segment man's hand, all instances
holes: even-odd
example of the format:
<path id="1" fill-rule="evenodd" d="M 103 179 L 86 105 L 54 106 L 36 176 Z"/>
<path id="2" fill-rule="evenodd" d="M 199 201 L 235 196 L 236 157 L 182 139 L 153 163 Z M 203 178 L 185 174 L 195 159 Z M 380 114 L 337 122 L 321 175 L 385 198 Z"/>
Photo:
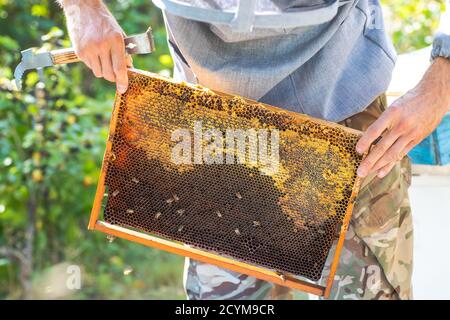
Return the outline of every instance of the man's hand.
<path id="1" fill-rule="evenodd" d="M 431 65 L 418 85 L 397 100 L 370 126 L 357 143 L 356 150 L 361 154 L 367 151 L 373 142 L 378 141 L 361 164 L 358 170 L 358 175 L 364 177 L 374 172 L 381 178 L 387 175 L 394 166 L 396 162 L 400 160 L 416 145 L 431 133 L 439 124 L 443 117 L 450 107 L 450 60 L 443 58 L 436 58 Z"/>
<path id="2" fill-rule="evenodd" d="M 117 89 L 120 93 L 124 93 L 127 89 L 128 83 L 127 70 L 127 66 L 131 66 L 131 58 L 126 55 L 124 44 L 124 33 L 115 19 L 101 0 L 60 0 L 61 5 L 63 6 L 67 21 L 67 28 L 74 48 L 77 55 L 93 72 L 96 77 L 100 78 L 102 77 L 112 82 L 116 82 Z"/>

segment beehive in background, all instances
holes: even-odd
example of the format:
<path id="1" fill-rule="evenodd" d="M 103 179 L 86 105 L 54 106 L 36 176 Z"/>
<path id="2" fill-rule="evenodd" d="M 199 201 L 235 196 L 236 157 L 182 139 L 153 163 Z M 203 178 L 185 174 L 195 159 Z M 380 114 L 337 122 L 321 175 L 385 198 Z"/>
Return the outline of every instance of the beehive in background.
<path id="1" fill-rule="evenodd" d="M 296 279 L 300 277 L 315 281 L 319 280 L 333 242 L 339 239 L 337 254 L 333 261 L 335 269 L 359 183 L 355 171 L 362 158 L 354 151 L 360 132 L 344 127 L 238 97 L 212 91 L 205 88 L 180 83 L 141 71 L 134 70 L 129 73 L 130 82 L 128 91 L 116 99 L 102 171 L 89 227 L 116 235 L 243 272 L 268 280 L 320 294 L 327 292 L 307 289 L 307 281 Z M 178 141 L 174 141 L 172 133 L 182 128 L 195 139 L 195 127 L 200 124 L 204 133 L 209 130 L 225 133 L 229 130 L 252 130 L 269 133 L 265 141 L 269 150 L 277 149 L 279 158 L 268 158 L 266 162 L 246 160 L 234 163 L 200 163 L 193 150 L 193 162 L 174 163 L 173 151 Z M 228 150 L 224 143 L 214 151 L 223 155 L 224 162 L 227 154 L 236 155 L 237 150 Z M 270 136 L 278 133 L 277 147 Z"/>

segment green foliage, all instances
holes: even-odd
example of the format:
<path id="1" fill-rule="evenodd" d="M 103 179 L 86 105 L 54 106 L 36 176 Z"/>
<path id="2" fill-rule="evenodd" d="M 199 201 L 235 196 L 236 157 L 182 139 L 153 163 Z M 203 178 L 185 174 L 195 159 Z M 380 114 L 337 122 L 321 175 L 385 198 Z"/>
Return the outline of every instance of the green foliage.
<path id="1" fill-rule="evenodd" d="M 86 230 L 106 140 L 110 113 L 114 97 L 114 85 L 105 81 L 97 79 L 80 63 L 45 70 L 45 84 L 40 82 L 36 72 L 27 73 L 23 92 L 12 91 L 12 72 L 20 59 L 19 50 L 34 46 L 51 49 L 70 45 L 64 30 L 63 12 L 51 1 L 14 1 L 0 0 L 0 61 L 0 190 L 0 247 L 10 248 L 26 256 L 27 240 L 32 229 L 33 274 L 29 275 L 32 284 L 31 293 L 23 293 L 21 271 L 24 267 L 11 255 L 0 256 L 0 297 L 15 298 L 32 295 L 45 298 L 45 288 L 36 287 L 43 271 L 60 262 L 67 262 L 81 266 L 83 270 L 83 289 L 75 291 L 70 297 L 77 298 L 182 298 L 181 270 L 182 264 L 181 258 L 120 240 L 108 245 L 104 235 Z M 144 32 L 149 25 L 153 28 L 158 50 L 153 54 L 134 58 L 135 67 L 169 74 L 172 64 L 166 43 L 161 13 L 146 0 L 136 1 L 111 1 L 110 8 L 128 34 Z"/>
<path id="2" fill-rule="evenodd" d="M 54 285 L 46 276 L 49 272 L 55 277 L 53 266 L 64 262 L 81 266 L 83 270 L 83 289 L 59 295 L 63 297 L 87 299 L 130 298 L 184 298 L 181 282 L 182 258 L 121 240 L 108 244 L 103 234 L 86 230 L 106 140 L 110 111 L 114 97 L 114 84 L 93 77 L 88 69 L 80 64 L 45 69 L 45 84 L 40 82 L 36 72 L 28 72 L 23 92 L 13 91 L 11 81 L 14 69 L 20 59 L 20 50 L 34 46 L 50 48 L 71 46 L 64 28 L 64 18 L 61 10 L 52 0 L 0 0 L 0 243 L 0 298 L 49 297 Z M 166 43 L 164 26 L 160 12 L 147 0 L 107 1 L 110 8 L 127 34 L 144 32 L 149 25 L 153 28 L 158 52 L 133 58 L 135 67 L 170 74 L 172 63 Z M 430 36 L 437 24 L 437 19 L 443 0 L 421 1 L 387 1 L 382 1 L 391 12 L 388 18 L 396 48 L 402 52 L 425 46 L 431 42 Z"/>
<path id="3" fill-rule="evenodd" d="M 391 36 L 398 53 L 403 53 L 413 51 L 431 45 L 433 39 L 433 35 L 439 24 L 440 13 L 444 10 L 445 4 L 445 0 L 430 0 L 426 1 L 404 0 L 381 0 L 384 7 L 387 24 L 387 30 Z"/>

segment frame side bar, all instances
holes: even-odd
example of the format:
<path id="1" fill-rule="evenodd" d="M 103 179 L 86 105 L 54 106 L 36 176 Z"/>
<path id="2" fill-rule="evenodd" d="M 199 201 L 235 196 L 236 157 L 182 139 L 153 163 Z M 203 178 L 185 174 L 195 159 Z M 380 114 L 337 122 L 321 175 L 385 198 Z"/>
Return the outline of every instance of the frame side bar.
<path id="1" fill-rule="evenodd" d="M 332 263 L 330 267 L 330 271 L 329 275 L 327 279 L 326 288 L 324 293 L 324 297 L 328 298 L 330 294 L 332 286 L 333 286 L 334 276 L 337 270 L 342 249 L 345 239 L 346 234 L 351 218 L 356 198 L 359 192 L 360 187 L 361 183 L 361 179 L 357 176 L 354 184 L 351 196 L 349 200 L 349 204 L 347 208 L 341 228 L 340 236 L 337 243 L 335 252 Z"/>
<path id="2" fill-rule="evenodd" d="M 110 121 L 110 125 L 108 137 L 106 142 L 106 146 L 103 158 L 101 170 L 97 186 L 96 192 L 90 217 L 88 226 L 88 230 L 94 230 L 96 222 L 97 222 L 99 217 L 105 189 L 105 180 L 112 147 L 112 140 L 115 134 L 117 119 L 119 113 L 120 107 L 120 96 L 118 92 L 116 92 L 115 100 L 113 109 Z"/>

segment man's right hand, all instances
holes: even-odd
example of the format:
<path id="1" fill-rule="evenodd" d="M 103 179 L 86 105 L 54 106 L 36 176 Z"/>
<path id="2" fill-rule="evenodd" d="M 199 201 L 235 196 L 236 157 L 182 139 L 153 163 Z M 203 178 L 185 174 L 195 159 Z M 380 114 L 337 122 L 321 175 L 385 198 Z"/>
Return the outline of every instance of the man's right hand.
<path id="1" fill-rule="evenodd" d="M 125 34 L 106 6 L 101 0 L 60 0 L 61 5 L 63 6 L 67 22 L 67 27 L 72 44 L 77 55 L 93 72 L 96 77 L 100 78 L 102 77 L 112 82 L 116 82 L 117 89 L 120 93 L 124 93 L 127 89 L 128 84 L 127 67 L 132 65 L 131 59 L 125 52 L 124 38 Z"/>

